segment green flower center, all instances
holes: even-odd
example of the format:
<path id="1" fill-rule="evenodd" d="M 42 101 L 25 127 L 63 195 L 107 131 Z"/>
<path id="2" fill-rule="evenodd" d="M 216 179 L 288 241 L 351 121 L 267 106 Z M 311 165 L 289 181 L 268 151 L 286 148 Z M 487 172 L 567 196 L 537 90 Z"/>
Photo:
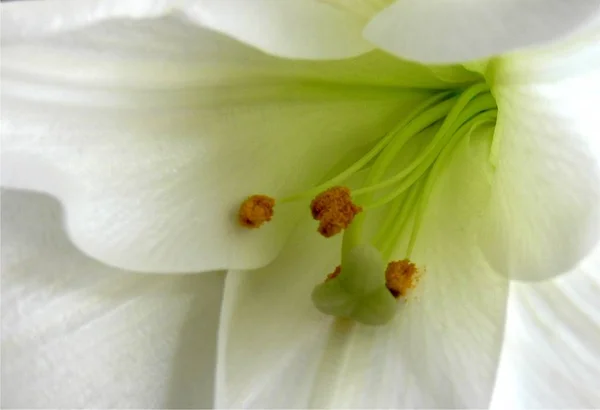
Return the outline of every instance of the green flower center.
<path id="1" fill-rule="evenodd" d="M 435 182 L 450 161 L 457 145 L 473 129 L 485 123 L 495 122 L 497 114 L 496 102 L 486 84 L 479 83 L 463 90 L 439 93 L 418 106 L 399 124 L 379 141 L 363 156 L 340 173 L 309 190 L 280 199 L 279 204 L 316 197 L 312 205 L 313 216 L 321 222 L 319 231 L 328 238 L 344 229 L 341 256 L 341 266 L 321 284 L 315 287 L 312 296 L 315 306 L 325 314 L 352 318 L 362 323 L 375 325 L 388 322 L 397 310 L 396 297 L 405 296 L 407 288 L 414 285 L 414 266 L 410 261 Z M 424 130 L 434 130 L 434 136 L 427 143 L 421 143 L 419 151 L 405 167 L 395 170 L 403 154 L 403 150 L 411 140 L 422 137 Z M 382 210 L 384 216 L 373 237 L 366 241 L 363 232 L 365 214 L 377 209 Z M 385 263 L 397 249 L 398 240 L 404 232 L 409 232 L 404 261 Z M 367 174 L 359 188 L 350 190 L 339 186 L 359 172 Z"/>

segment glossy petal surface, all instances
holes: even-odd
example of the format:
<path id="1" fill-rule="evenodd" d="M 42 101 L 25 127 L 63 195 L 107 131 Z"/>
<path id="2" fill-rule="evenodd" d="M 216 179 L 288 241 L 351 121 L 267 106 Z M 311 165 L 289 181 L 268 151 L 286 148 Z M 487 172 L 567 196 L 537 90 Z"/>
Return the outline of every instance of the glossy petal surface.
<path id="1" fill-rule="evenodd" d="M 121 271 L 96 262 L 83 255 L 69 242 L 61 228 L 60 208 L 56 202 L 44 196 L 5 190 L 2 198 L 2 408 L 202 408 L 212 406 L 213 373 L 215 364 L 216 338 L 223 280 L 223 274 L 157 276 Z"/>

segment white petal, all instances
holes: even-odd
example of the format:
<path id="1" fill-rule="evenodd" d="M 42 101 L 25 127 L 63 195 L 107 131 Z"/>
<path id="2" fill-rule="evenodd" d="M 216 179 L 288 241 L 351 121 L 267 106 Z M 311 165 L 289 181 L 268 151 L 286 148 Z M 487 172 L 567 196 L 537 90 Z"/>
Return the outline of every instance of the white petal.
<path id="1" fill-rule="evenodd" d="M 498 385 L 494 395 L 493 408 L 600 408 L 600 392 L 597 387 L 600 376 L 600 305 L 598 297 L 600 293 L 600 247 L 593 254 L 571 273 L 541 284 L 512 283 L 510 294 L 505 345 L 498 376 Z M 505 397 L 512 397 L 512 403 L 505 403 Z"/>
<path id="2" fill-rule="evenodd" d="M 17 1 L 2 4 L 2 28 L 3 45 L 31 37 L 46 35 L 55 32 L 74 29 L 113 18 L 152 18 L 166 14 L 183 5 L 190 2 L 190 0 L 130 0 L 126 1 L 116 0 L 54 0 L 50 2 L 43 0 L 33 0 L 31 1 Z"/>
<path id="3" fill-rule="evenodd" d="M 497 141 L 497 165 L 491 201 L 481 233 L 482 247 L 491 264 L 501 273 L 517 279 L 536 280 L 547 278 L 572 269 L 594 246 L 598 239 L 600 220 L 600 145 L 598 139 L 600 120 L 596 109 L 600 104 L 600 43 L 592 39 L 537 53 L 516 55 L 499 63 L 496 72 L 494 91 L 499 109 L 499 115 L 495 137 Z"/>
<path id="4" fill-rule="evenodd" d="M 228 0 L 131 0 L 127 1 L 113 0 L 61 0 L 50 2 L 42 1 L 19 4 L 3 5 L 3 34 L 7 33 L 9 42 L 20 38 L 46 34 L 56 31 L 73 29 L 112 18 L 149 18 L 163 16 L 173 12 L 181 12 L 200 25 L 219 31 L 271 54 L 285 57 L 315 59 L 334 59 L 357 56 L 374 48 L 362 36 L 362 30 L 368 18 L 317 0 L 254 0 L 250 1 Z"/>
<path id="5" fill-rule="evenodd" d="M 404 58 L 431 63 L 443 63 L 467 61 L 496 55 L 510 51 L 552 42 L 572 32 L 600 14 L 600 0 L 423 0 L 419 1 L 399 0 L 373 18 L 365 29 L 365 37 L 381 48 Z"/>
<path id="6" fill-rule="evenodd" d="M 63 234 L 60 225 L 60 210 L 58 204 L 47 197 L 7 190 L 2 198 L 2 406 L 8 408 L 202 408 L 211 406 L 216 349 L 216 338 L 223 280 L 223 274 L 179 276 L 152 276 L 120 271 L 95 262 L 78 252 Z"/>
<path id="7" fill-rule="evenodd" d="M 224 33 L 273 55 L 293 58 L 316 59 L 336 59 L 357 56 L 370 50 L 374 47 L 362 38 L 362 31 L 367 19 L 341 8 L 336 8 L 326 2 L 315 0 L 254 0 L 250 1 L 228 0 L 200 0 L 185 11 L 189 16 L 203 25 Z"/>
<path id="8" fill-rule="evenodd" d="M 343 155 L 380 137 L 401 119 L 405 112 L 430 92 L 397 88 L 407 85 L 438 88 L 447 84 L 427 69 L 378 53 L 345 62 L 295 62 L 272 58 L 223 36 L 174 19 L 106 23 L 90 29 L 3 49 L 2 157 L 3 185 L 40 190 L 58 196 L 66 207 L 66 222 L 71 238 L 84 252 L 109 264 L 135 270 L 161 272 L 213 270 L 223 268 L 253 268 L 268 262 L 278 251 L 291 224 L 294 206 L 279 207 L 274 221 L 258 231 L 243 231 L 235 221 L 235 213 L 242 199 L 254 193 L 285 195 L 309 188 Z"/>
<path id="9" fill-rule="evenodd" d="M 435 189 L 431 204 L 415 254 L 415 262 L 425 264 L 425 270 L 413 297 L 406 304 L 400 301 L 398 313 L 391 323 L 380 327 L 370 327 L 322 315 L 310 304 L 311 289 L 339 264 L 339 239 L 326 240 L 317 236 L 313 222 L 305 221 L 294 235 L 281 255 L 272 265 L 253 272 L 231 272 L 227 275 L 220 333 L 216 407 L 251 408 L 318 408 L 487 407 L 491 395 L 501 342 L 508 283 L 493 273 L 475 245 L 475 209 L 481 208 L 486 197 L 487 178 L 481 167 L 488 152 L 467 151 L 463 145 L 462 155 L 458 155 Z M 457 193 L 468 194 L 474 201 L 468 203 Z M 468 186 L 461 185 L 466 175 L 471 175 Z"/>

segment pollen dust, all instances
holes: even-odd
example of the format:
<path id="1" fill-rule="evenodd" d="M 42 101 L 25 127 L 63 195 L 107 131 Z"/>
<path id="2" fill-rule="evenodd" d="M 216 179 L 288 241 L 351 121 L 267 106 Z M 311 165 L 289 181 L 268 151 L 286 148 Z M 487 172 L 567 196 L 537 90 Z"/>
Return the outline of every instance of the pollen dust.
<path id="1" fill-rule="evenodd" d="M 252 195 L 245 200 L 240 206 L 238 214 L 238 221 L 241 226 L 251 229 L 259 228 L 262 225 L 272 219 L 274 212 L 275 200 L 269 196 L 263 195 Z"/>
<path id="2" fill-rule="evenodd" d="M 386 282 L 386 286 L 395 298 L 405 297 L 409 290 L 414 288 L 416 286 L 419 277 L 417 269 L 414 263 L 411 262 L 407 259 L 397 261 L 393 261 L 388 264 L 385 274 Z"/>
<path id="3" fill-rule="evenodd" d="M 322 235 L 327 238 L 331 237 L 339 233 L 350 225 L 356 215 L 362 211 L 361 207 L 356 205 L 352 202 L 350 190 L 345 187 L 333 187 L 316 196 L 311 203 L 310 207 L 313 218 L 319 222 L 318 232 Z"/>

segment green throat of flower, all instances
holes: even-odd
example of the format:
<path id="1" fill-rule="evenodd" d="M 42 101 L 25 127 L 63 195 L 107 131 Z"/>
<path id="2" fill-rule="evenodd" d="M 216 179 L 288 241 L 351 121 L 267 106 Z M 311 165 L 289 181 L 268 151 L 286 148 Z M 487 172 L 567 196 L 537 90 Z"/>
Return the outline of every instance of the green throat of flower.
<path id="1" fill-rule="evenodd" d="M 434 185 L 461 140 L 473 129 L 485 123 L 495 122 L 497 114 L 496 103 L 487 85 L 480 83 L 459 92 L 442 92 L 432 97 L 413 110 L 404 120 L 388 133 L 357 161 L 332 178 L 306 191 L 276 200 L 279 204 L 313 199 L 310 205 L 313 218 L 319 222 L 318 232 L 325 237 L 331 237 L 343 231 L 340 265 L 312 290 L 312 299 L 317 309 L 326 314 L 353 319 L 364 324 L 376 325 L 388 322 L 396 313 L 398 300 L 405 300 L 417 283 L 422 269 L 410 261 Z M 257 228 L 272 219 L 275 200 L 267 195 L 252 195 L 242 203 L 239 210 L 239 223 L 246 228 Z M 430 127 L 436 127 L 435 134 L 401 170 L 392 172 L 406 144 Z M 372 238 L 366 240 L 363 231 L 365 214 L 377 209 L 383 210 L 384 216 Z M 396 251 L 400 236 L 405 232 L 409 233 L 404 259 L 394 261 L 389 258 Z M 343 182 L 360 172 L 367 174 L 359 188 L 351 189 L 343 186 Z"/>

